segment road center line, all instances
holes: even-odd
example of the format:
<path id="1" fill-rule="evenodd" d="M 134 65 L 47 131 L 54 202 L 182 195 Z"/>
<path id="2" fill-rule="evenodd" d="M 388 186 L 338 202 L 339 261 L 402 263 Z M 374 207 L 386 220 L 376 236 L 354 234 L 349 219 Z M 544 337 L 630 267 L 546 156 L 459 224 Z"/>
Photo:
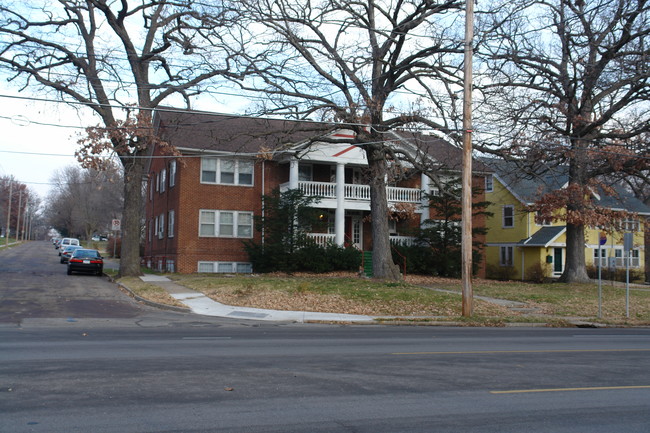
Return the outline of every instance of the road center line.
<path id="1" fill-rule="evenodd" d="M 477 351 L 442 351 L 420 352 L 402 352 L 392 353 L 392 355 L 438 355 L 461 354 L 508 354 L 523 353 L 521 354 L 530 353 L 577 353 L 600 352 L 650 352 L 650 349 L 556 349 L 558 350 L 551 349 L 547 350 L 509 350 Z"/>
<path id="2" fill-rule="evenodd" d="M 553 392 L 560 392 L 583 391 L 612 390 L 637 389 L 650 389 L 650 385 L 645 385 L 643 386 L 621 386 L 599 387 L 566 388 L 533 389 L 523 390 L 512 390 L 494 391 L 490 391 L 490 394 L 511 394 L 530 393 Z"/>

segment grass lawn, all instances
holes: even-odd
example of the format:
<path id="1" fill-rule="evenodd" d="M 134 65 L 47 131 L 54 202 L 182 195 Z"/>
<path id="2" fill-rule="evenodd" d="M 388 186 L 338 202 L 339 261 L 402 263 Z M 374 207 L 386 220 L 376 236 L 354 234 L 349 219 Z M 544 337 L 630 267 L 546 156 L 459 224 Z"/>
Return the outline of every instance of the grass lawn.
<path id="1" fill-rule="evenodd" d="M 602 323 L 622 325 L 650 325 L 650 287 L 634 287 L 630 292 L 630 318 L 625 318 L 625 288 L 603 283 L 602 317 L 598 319 L 598 295 L 597 284 L 573 285 L 559 284 L 535 284 L 509 281 L 473 280 L 474 295 L 523 302 L 525 311 L 514 310 L 480 299 L 474 299 L 474 315 L 471 319 L 463 318 L 461 312 L 462 304 L 460 280 L 415 276 L 408 276 L 404 282 L 390 282 L 361 278 L 351 273 L 336 273 L 324 275 L 302 274 L 290 275 L 276 274 L 252 275 L 190 274 L 164 274 L 177 283 L 205 294 L 216 301 L 229 305 L 286 310 L 312 311 L 401 317 L 410 320 L 451 320 L 465 322 L 470 325 L 496 326 L 510 322 L 544 322 L 560 326 L 567 323 L 566 318 L 580 317 Z M 119 280 L 142 297 L 171 305 L 182 305 L 168 295 L 164 290 L 135 278 Z"/>

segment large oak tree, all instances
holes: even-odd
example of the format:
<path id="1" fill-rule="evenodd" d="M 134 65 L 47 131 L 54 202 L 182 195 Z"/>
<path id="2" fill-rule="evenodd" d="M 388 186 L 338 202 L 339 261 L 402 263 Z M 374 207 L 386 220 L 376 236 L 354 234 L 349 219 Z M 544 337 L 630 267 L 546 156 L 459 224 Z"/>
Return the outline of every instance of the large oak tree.
<path id="1" fill-rule="evenodd" d="M 261 110 L 266 114 L 302 119 L 328 120 L 355 132 L 349 142 L 363 148 L 367 157 L 370 189 L 374 277 L 400 279 L 399 270 L 392 261 L 388 227 L 387 180 L 391 164 L 406 158 L 414 164 L 417 153 L 402 152 L 396 130 L 411 128 L 431 128 L 448 133 L 456 131 L 454 104 L 463 90 L 460 83 L 463 46 L 462 1 L 446 0 L 356 0 L 244 0 L 233 2 L 245 23 L 233 37 L 240 43 L 231 45 L 249 79 L 240 85 L 248 91 L 263 92 L 268 98 Z"/>
<path id="2" fill-rule="evenodd" d="M 151 111 L 172 95 L 180 95 L 187 103 L 200 85 L 210 78 L 227 73 L 229 68 L 222 52 L 209 44 L 223 23 L 222 17 L 212 2 L 209 15 L 204 9 L 206 4 L 189 0 L 55 0 L 44 2 L 0 0 L 0 62 L 8 79 L 20 87 L 92 110 L 100 119 L 100 128 L 109 140 L 109 148 L 118 156 L 124 170 L 124 205 L 122 227 L 123 238 L 120 275 L 140 275 L 139 246 L 145 157 L 151 144 Z M 123 131 L 133 125 L 133 118 L 137 119 L 135 130 Z M 81 152 L 86 156 L 93 150 L 91 146 Z"/>
<path id="3" fill-rule="evenodd" d="M 486 150 L 520 162 L 522 170 L 529 175 L 543 176 L 548 170 L 561 165 L 568 167 L 569 184 L 559 201 L 566 222 L 567 250 L 566 265 L 562 280 L 568 282 L 588 280 L 585 264 L 584 243 L 584 230 L 594 213 L 588 199 L 598 186 L 598 180 L 606 175 L 643 176 L 648 168 L 648 142 L 636 139 L 650 129 L 650 7 L 646 0 L 512 0 L 508 2 L 495 1 L 491 3 L 491 9 L 481 22 L 479 35 L 483 94 L 485 104 L 481 130 Z"/>

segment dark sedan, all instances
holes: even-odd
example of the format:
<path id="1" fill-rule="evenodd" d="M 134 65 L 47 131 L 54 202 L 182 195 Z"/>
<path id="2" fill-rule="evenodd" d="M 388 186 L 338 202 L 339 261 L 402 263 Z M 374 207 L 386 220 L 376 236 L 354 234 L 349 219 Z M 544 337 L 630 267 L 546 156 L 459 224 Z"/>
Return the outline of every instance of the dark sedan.
<path id="1" fill-rule="evenodd" d="M 67 263 L 73 251 L 77 249 L 82 249 L 83 247 L 82 246 L 74 245 L 67 245 L 69 246 L 65 246 L 61 252 L 60 263 L 65 264 Z"/>
<path id="2" fill-rule="evenodd" d="M 96 275 L 102 275 L 103 271 L 103 259 L 98 250 L 90 249 L 78 249 L 73 251 L 68 261 L 67 270 L 67 274 L 70 275 L 74 272 L 92 273 Z"/>

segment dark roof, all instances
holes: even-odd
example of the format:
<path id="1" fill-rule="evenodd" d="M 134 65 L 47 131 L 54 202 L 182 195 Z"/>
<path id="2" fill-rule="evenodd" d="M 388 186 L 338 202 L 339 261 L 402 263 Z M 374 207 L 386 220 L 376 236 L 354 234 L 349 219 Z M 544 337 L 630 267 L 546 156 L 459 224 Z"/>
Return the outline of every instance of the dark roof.
<path id="1" fill-rule="evenodd" d="M 511 191 L 521 200 L 527 203 L 532 203 L 543 195 L 552 191 L 560 189 L 568 183 L 568 167 L 564 166 L 546 167 L 544 173 L 539 175 L 532 175 L 522 169 L 518 162 L 510 161 L 506 161 L 495 159 L 482 159 L 483 163 L 492 169 Z"/>
<path id="2" fill-rule="evenodd" d="M 548 227 L 543 227 L 530 237 L 519 242 L 518 245 L 524 247 L 545 247 L 566 230 L 566 226 L 550 226 Z"/>
<path id="3" fill-rule="evenodd" d="M 416 132 L 398 131 L 393 134 L 405 142 L 410 144 L 422 152 L 427 154 L 446 168 L 456 171 L 461 171 L 463 162 L 463 150 L 445 140 L 435 136 Z M 472 168 L 472 172 L 493 173 L 492 169 L 478 159 L 473 159 Z"/>
<path id="4" fill-rule="evenodd" d="M 155 121 L 162 139 L 177 147 L 199 151 L 218 151 L 244 153 L 258 152 L 262 149 L 277 149 L 329 133 L 334 129 L 333 125 L 311 122 L 304 122 L 276 119 L 258 118 L 200 112 L 193 111 L 189 112 L 175 109 L 164 109 L 155 111 Z"/>
<path id="5" fill-rule="evenodd" d="M 562 188 L 569 183 L 568 166 L 543 167 L 538 176 L 527 174 L 517 162 L 510 162 L 494 159 L 483 159 L 482 161 L 488 166 L 492 168 L 508 189 L 515 194 L 517 198 L 528 204 L 532 203 L 545 194 Z M 594 203 L 603 208 L 624 210 L 635 213 L 650 214 L 650 208 L 623 187 L 613 187 L 614 193 L 599 189 L 593 197 Z"/>
<path id="6" fill-rule="evenodd" d="M 240 153 L 256 153 L 262 150 L 289 150 L 300 144 L 315 141 L 337 130 L 345 129 L 345 125 L 329 123 L 274 119 L 181 110 L 170 108 L 162 108 L 154 112 L 154 122 L 162 139 L 180 149 L 195 151 L 214 151 Z M 449 169 L 460 170 L 462 166 L 462 150 L 437 137 L 414 132 L 391 132 L 391 137 L 396 139 L 395 144 L 399 146 L 419 146 L 420 152 L 424 152 Z M 474 172 L 490 172 L 493 171 L 476 159 L 472 167 Z"/>

